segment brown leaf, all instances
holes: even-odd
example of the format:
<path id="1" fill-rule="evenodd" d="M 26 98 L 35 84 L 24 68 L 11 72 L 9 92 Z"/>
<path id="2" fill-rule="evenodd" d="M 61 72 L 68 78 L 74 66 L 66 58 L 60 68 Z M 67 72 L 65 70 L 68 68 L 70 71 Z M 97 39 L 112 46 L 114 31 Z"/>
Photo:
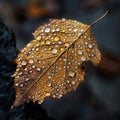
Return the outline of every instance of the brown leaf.
<path id="1" fill-rule="evenodd" d="M 43 25 L 37 29 L 34 33 L 35 40 L 29 41 L 31 42 L 27 44 L 25 48 L 23 48 L 19 54 L 17 60 L 16 58 L 17 67 L 16 71 L 14 75 L 15 79 L 16 97 L 16 99 L 14 103 L 14 107 L 20 104 L 30 100 L 37 101 L 41 104 L 43 102 L 45 98 L 49 96 L 53 98 L 59 98 L 66 94 L 67 93 L 72 90 L 76 90 L 81 82 L 85 79 L 84 78 L 85 73 L 81 67 L 81 63 L 85 61 L 91 61 L 96 65 L 100 62 L 101 56 L 91 30 L 91 26 L 98 22 L 99 19 L 92 24 L 92 25 L 88 25 L 72 20 L 60 19 L 62 20 L 55 19 L 50 21 L 48 24 Z M 105 16 L 104 14 L 102 17 Z"/>

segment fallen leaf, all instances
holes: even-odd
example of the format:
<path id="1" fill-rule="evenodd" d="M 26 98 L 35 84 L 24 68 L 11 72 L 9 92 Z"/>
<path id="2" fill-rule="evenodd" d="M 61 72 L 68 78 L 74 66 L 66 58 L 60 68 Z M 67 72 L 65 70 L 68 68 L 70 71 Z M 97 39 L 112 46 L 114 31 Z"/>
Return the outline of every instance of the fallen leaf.
<path id="1" fill-rule="evenodd" d="M 67 93 L 72 90 L 76 90 L 77 89 L 79 85 L 84 79 L 85 71 L 81 68 L 81 64 L 85 61 L 91 61 L 96 65 L 100 62 L 101 58 L 101 54 L 100 53 L 92 32 L 91 27 L 108 13 L 108 10 L 103 16 L 98 19 L 91 25 L 87 25 L 80 22 L 78 22 L 74 20 L 60 19 L 61 20 L 56 19 L 50 20 L 51 21 L 47 24 L 40 26 L 33 34 L 35 38 L 35 39 L 29 42 L 20 52 L 16 60 L 17 66 L 17 67 L 15 74 L 14 73 L 15 81 L 14 85 L 16 89 L 16 99 L 13 106 L 18 106 L 18 105 L 31 100 L 35 102 L 36 101 L 41 104 L 44 100 L 45 98 L 49 96 L 53 98 L 60 98 Z"/>

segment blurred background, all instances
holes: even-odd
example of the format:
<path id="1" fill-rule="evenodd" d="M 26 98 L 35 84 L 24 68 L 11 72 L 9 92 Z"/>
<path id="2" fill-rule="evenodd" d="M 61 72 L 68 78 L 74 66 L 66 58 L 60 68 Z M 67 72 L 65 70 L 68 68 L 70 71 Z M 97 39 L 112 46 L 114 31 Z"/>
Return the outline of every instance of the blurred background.
<path id="1" fill-rule="evenodd" d="M 20 1 L 14 0 L 0 0 L 0 17 L 8 27 L 12 29 L 16 35 L 17 43 L 17 48 L 22 49 L 29 41 L 33 39 L 32 33 L 34 32 L 36 28 L 49 20 L 49 18 L 67 18 L 77 20 L 86 24 L 90 24 L 108 9 L 110 9 L 110 14 L 107 16 L 93 27 L 93 31 L 100 50 L 102 54 L 102 60 L 100 64 L 96 67 L 91 64 L 86 65 L 86 71 L 85 82 L 83 82 L 75 92 L 72 92 L 60 99 L 52 100 L 48 97 L 42 105 L 47 111 L 49 116 L 58 120 L 120 120 L 120 0 L 18 0 Z"/>

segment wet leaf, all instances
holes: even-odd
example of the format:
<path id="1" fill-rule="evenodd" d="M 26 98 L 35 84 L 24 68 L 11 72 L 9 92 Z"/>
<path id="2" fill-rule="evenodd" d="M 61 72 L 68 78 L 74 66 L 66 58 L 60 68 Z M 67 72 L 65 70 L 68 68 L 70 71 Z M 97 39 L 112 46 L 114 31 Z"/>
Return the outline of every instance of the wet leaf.
<path id="1" fill-rule="evenodd" d="M 80 22 L 73 20 L 60 19 L 60 20 L 56 19 L 50 20 L 51 21 L 47 24 L 40 26 L 33 34 L 35 39 L 31 41 L 21 50 L 19 54 L 17 60 L 16 58 L 17 67 L 16 71 L 14 75 L 15 79 L 15 81 L 14 85 L 16 89 L 16 99 L 14 105 L 15 106 L 21 104 L 30 100 L 37 101 L 41 104 L 43 102 L 45 98 L 49 96 L 53 98 L 60 98 L 67 93 L 72 90 L 76 90 L 77 89 L 79 85 L 84 79 L 85 71 L 81 68 L 81 64 L 85 61 L 91 61 L 96 65 L 100 62 L 101 58 L 101 54 L 100 53 L 92 32 L 91 27 L 103 17 L 107 14 L 107 13 L 104 15 L 96 21 L 91 25 L 87 25 Z"/>

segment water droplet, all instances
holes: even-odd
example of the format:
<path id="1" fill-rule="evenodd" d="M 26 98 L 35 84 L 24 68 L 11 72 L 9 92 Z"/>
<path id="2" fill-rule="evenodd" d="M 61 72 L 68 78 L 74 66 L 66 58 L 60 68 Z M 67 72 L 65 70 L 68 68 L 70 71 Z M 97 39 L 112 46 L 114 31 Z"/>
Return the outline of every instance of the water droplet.
<path id="1" fill-rule="evenodd" d="M 65 63 L 67 59 L 65 58 L 63 58 L 63 60 Z"/>
<path id="2" fill-rule="evenodd" d="M 50 45 L 51 42 L 48 40 L 46 41 L 46 45 Z"/>
<path id="3" fill-rule="evenodd" d="M 22 72 L 19 72 L 18 75 L 22 75 Z"/>
<path id="4" fill-rule="evenodd" d="M 50 77 L 52 76 L 48 76 L 48 79 L 52 78 Z"/>
<path id="5" fill-rule="evenodd" d="M 63 48 L 59 49 L 62 51 L 65 49 Z"/>
<path id="6" fill-rule="evenodd" d="M 51 87 L 50 86 L 52 85 L 51 82 L 47 82 L 47 86 Z"/>
<path id="7" fill-rule="evenodd" d="M 89 43 L 85 41 L 85 45 L 87 45 Z"/>
<path id="8" fill-rule="evenodd" d="M 64 69 L 66 69 L 66 66 L 63 66 Z"/>
<path id="9" fill-rule="evenodd" d="M 61 30 L 60 29 L 59 27 L 57 28 L 56 29 L 57 32 Z"/>
<path id="10" fill-rule="evenodd" d="M 78 33 L 78 37 L 81 36 L 82 33 Z"/>
<path id="11" fill-rule="evenodd" d="M 15 84 L 16 88 L 19 84 L 17 83 Z"/>
<path id="12" fill-rule="evenodd" d="M 70 66 L 67 66 L 67 68 L 70 68 Z"/>
<path id="13" fill-rule="evenodd" d="M 39 48 L 36 48 L 36 51 L 39 51 Z"/>
<path id="14" fill-rule="evenodd" d="M 73 28 L 69 28 L 68 31 L 71 31 L 72 29 Z"/>
<path id="15" fill-rule="evenodd" d="M 32 46 L 32 44 L 30 43 L 28 43 L 27 46 L 28 47 Z"/>
<path id="16" fill-rule="evenodd" d="M 72 62 L 68 62 L 69 66 L 71 63 Z"/>
<path id="17" fill-rule="evenodd" d="M 59 66 L 58 70 L 62 70 L 61 66 L 60 68 Z M 61 64 L 62 64 L 62 63 L 61 62 Z"/>
<path id="18" fill-rule="evenodd" d="M 37 36 L 36 40 L 39 40 L 37 41 L 41 40 L 41 36 Z"/>
<path id="19" fill-rule="evenodd" d="M 32 68 L 35 68 L 35 65 L 32 65 Z"/>
<path id="20" fill-rule="evenodd" d="M 44 45 L 46 43 L 43 41 L 42 40 L 41 45 Z"/>
<path id="21" fill-rule="evenodd" d="M 50 93 L 46 93 L 46 97 L 50 96 Z"/>
<path id="22" fill-rule="evenodd" d="M 84 36 L 85 40 L 87 37 L 88 36 Z"/>
<path id="23" fill-rule="evenodd" d="M 79 30 L 76 28 L 74 28 L 73 31 L 76 32 Z"/>
<path id="24" fill-rule="evenodd" d="M 64 18 L 62 18 L 63 23 L 66 19 Z"/>
<path id="25" fill-rule="evenodd" d="M 29 71 L 29 73 L 32 73 L 32 71 Z"/>
<path id="26" fill-rule="evenodd" d="M 21 63 L 23 66 L 27 64 L 27 62 L 26 61 L 22 61 L 22 63 Z"/>
<path id="27" fill-rule="evenodd" d="M 72 83 L 74 86 L 76 82 L 74 81 L 72 81 Z"/>
<path id="28" fill-rule="evenodd" d="M 40 68 L 38 68 L 35 70 L 40 71 Z"/>
<path id="29" fill-rule="evenodd" d="M 23 87 L 23 84 L 21 84 L 18 86 Z"/>
<path id="30" fill-rule="evenodd" d="M 32 96 L 32 99 L 36 98 L 34 97 L 36 96 Z"/>
<path id="31" fill-rule="evenodd" d="M 62 41 L 58 41 L 58 44 L 61 45 L 62 43 Z"/>
<path id="32" fill-rule="evenodd" d="M 52 29 L 52 32 L 55 32 L 55 29 Z"/>
<path id="33" fill-rule="evenodd" d="M 50 32 L 50 28 L 48 26 L 46 29 L 45 27 L 45 32 L 48 33 Z"/>
<path id="34" fill-rule="evenodd" d="M 79 49 L 78 54 L 82 55 L 80 54 L 83 54 L 83 52 L 84 51 L 80 50 Z"/>
<path id="35" fill-rule="evenodd" d="M 71 71 L 73 70 L 69 71 L 68 75 L 71 77 L 75 77 L 76 74 L 75 71 Z"/>
<path id="36" fill-rule="evenodd" d="M 29 63 L 32 64 L 33 62 L 32 58 L 31 60 L 30 58 Z"/>
<path id="37" fill-rule="evenodd" d="M 53 54 L 55 54 L 59 51 L 58 50 L 54 48 L 52 51 Z"/>
<path id="38" fill-rule="evenodd" d="M 37 48 L 40 44 L 38 43 L 36 44 Z"/>
<path id="39" fill-rule="evenodd" d="M 83 32 L 85 30 L 81 29 L 80 31 Z"/>
<path id="40" fill-rule="evenodd" d="M 85 61 L 86 59 L 83 55 L 81 58 L 82 61 Z"/>
<path id="41" fill-rule="evenodd" d="M 54 41 L 57 41 L 55 42 L 59 41 L 60 38 L 57 36 L 54 38 Z"/>
<path id="42" fill-rule="evenodd" d="M 18 68 L 16 69 L 17 73 L 20 69 Z"/>
<path id="43" fill-rule="evenodd" d="M 89 43 L 88 46 L 90 48 L 94 47 L 93 46 L 93 45 Z"/>
<path id="44" fill-rule="evenodd" d="M 70 44 L 69 43 L 65 43 L 65 47 L 69 47 Z"/>
<path id="45" fill-rule="evenodd" d="M 69 84 L 70 82 L 70 80 L 65 81 Z"/>
<path id="46" fill-rule="evenodd" d="M 36 50 L 34 49 L 36 48 L 32 48 L 32 51 Z"/>
<path id="47" fill-rule="evenodd" d="M 26 78 L 25 80 L 26 82 L 29 81 L 29 78 Z"/>

